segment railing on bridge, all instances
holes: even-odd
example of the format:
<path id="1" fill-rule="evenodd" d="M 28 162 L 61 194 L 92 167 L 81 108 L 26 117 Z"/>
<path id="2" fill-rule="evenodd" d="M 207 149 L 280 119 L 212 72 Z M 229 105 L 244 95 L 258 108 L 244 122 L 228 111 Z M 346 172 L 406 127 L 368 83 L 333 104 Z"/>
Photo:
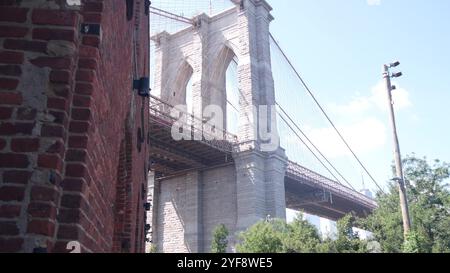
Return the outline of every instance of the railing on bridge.
<path id="1" fill-rule="evenodd" d="M 184 124 L 189 126 L 191 138 L 202 142 L 211 147 L 227 153 L 232 153 L 234 144 L 238 143 L 238 137 L 224 130 L 211 125 L 207 119 L 201 119 L 154 96 L 150 96 L 150 118 L 155 122 L 163 126 L 170 128 L 177 122 L 182 120 Z M 197 138 L 194 136 L 202 136 Z M 176 113 L 176 116 L 171 114 Z"/>
<path id="2" fill-rule="evenodd" d="M 175 107 L 154 96 L 150 96 L 150 115 L 152 121 L 171 129 L 174 123 L 179 121 L 179 118 L 174 117 L 176 115 L 172 115 L 172 110 L 175 109 L 178 116 L 184 115 L 184 122 L 188 124 L 191 131 L 191 136 L 198 134 L 203 136 L 200 141 L 211 147 L 226 153 L 232 153 L 234 144 L 238 144 L 238 137 L 224 130 L 216 128 L 212 128 L 210 124 L 208 124 L 208 120 L 203 120 L 189 113 Z M 296 180 L 300 179 L 306 183 L 318 188 L 323 188 L 347 198 L 366 205 L 371 208 L 376 208 L 377 204 L 374 200 L 358 192 L 317 173 L 289 160 L 287 168 L 286 176 Z M 217 140 L 218 137 L 223 139 Z"/>
<path id="3" fill-rule="evenodd" d="M 288 163 L 286 175 L 288 177 L 296 180 L 301 179 L 315 187 L 323 188 L 335 193 L 339 194 L 345 198 L 349 198 L 357 202 L 362 203 L 373 209 L 377 207 L 376 201 L 370 198 L 365 195 L 338 183 L 337 182 L 319 174 L 306 168 L 301 166 L 295 162 L 289 161 Z"/>

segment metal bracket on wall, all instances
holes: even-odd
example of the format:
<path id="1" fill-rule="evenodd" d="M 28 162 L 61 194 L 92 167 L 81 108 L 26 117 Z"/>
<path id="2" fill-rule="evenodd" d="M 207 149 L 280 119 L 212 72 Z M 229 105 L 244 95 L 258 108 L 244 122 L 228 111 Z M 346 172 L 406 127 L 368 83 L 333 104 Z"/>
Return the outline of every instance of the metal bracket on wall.
<path id="1" fill-rule="evenodd" d="M 145 0 L 145 14 L 148 16 L 150 12 L 150 8 L 151 4 L 152 4 L 150 0 Z"/>
<path id="2" fill-rule="evenodd" d="M 142 130 L 139 126 L 137 133 L 137 148 L 140 153 L 142 149 L 142 133 L 143 135 Z"/>
<path id="3" fill-rule="evenodd" d="M 89 24 L 83 23 L 81 26 L 81 33 L 84 34 L 95 35 L 99 36 L 100 34 L 101 29 L 99 24 Z"/>
<path id="4" fill-rule="evenodd" d="M 126 0 L 126 13 L 127 19 L 128 21 L 132 20 L 133 16 L 134 4 L 134 0 Z"/>
<path id="5" fill-rule="evenodd" d="M 150 79 L 147 77 L 143 77 L 141 78 L 133 81 L 133 90 L 137 90 L 138 91 L 138 95 L 142 97 L 149 97 L 150 95 Z"/>

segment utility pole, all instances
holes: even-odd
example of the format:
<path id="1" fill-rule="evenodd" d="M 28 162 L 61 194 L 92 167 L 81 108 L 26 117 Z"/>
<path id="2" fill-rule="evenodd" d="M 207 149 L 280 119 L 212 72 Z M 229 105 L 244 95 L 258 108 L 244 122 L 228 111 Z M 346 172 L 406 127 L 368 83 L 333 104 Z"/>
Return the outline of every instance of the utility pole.
<path id="1" fill-rule="evenodd" d="M 397 62 L 387 65 L 383 65 L 383 76 L 385 80 L 387 89 L 389 106 L 391 126 L 392 126 L 394 143 L 394 152 L 396 172 L 397 177 L 392 179 L 398 182 L 399 190 L 400 204 L 402 215 L 404 233 L 405 239 L 407 234 L 409 233 L 411 224 L 410 220 L 408 204 L 407 195 L 405 187 L 405 182 L 403 173 L 402 164 L 399 141 L 398 139 L 394 109 L 394 103 L 392 97 L 392 91 L 397 88 L 391 84 L 391 78 L 397 78 L 402 76 L 402 72 L 393 73 L 391 74 L 389 70 L 391 68 L 396 67 L 401 64 L 397 61 Z"/>

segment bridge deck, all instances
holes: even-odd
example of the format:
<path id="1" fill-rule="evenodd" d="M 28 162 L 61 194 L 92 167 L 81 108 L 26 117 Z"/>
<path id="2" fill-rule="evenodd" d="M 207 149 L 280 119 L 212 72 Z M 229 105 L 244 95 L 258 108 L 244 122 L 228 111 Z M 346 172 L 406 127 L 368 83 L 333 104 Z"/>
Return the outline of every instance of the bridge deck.
<path id="1" fill-rule="evenodd" d="M 291 209 L 300 210 L 316 215 L 331 219 L 336 220 L 351 212 L 361 217 L 367 216 L 371 211 L 377 207 L 376 201 L 358 192 L 301 166 L 294 162 L 289 162 L 286 173 L 285 182 L 287 207 Z"/>
<path id="2" fill-rule="evenodd" d="M 172 125 L 176 120 L 169 115 L 166 110 L 161 108 L 165 103 L 156 98 L 152 97 L 152 102 L 150 124 L 151 135 L 150 140 L 150 152 L 151 168 L 159 178 L 173 175 L 190 170 L 204 169 L 220 165 L 233 163 L 233 144 L 237 143 L 237 138 L 225 132 L 223 141 L 210 141 L 203 139 L 199 141 L 174 141 L 171 133 Z M 363 217 L 370 213 L 377 205 L 374 200 L 360 193 L 299 165 L 294 162 L 288 162 L 285 179 L 286 197 L 286 204 L 288 208 L 299 210 L 330 219 L 336 220 L 349 213 L 354 213 L 359 216 Z M 193 135 L 196 130 L 195 126 L 191 126 Z"/>
<path id="3" fill-rule="evenodd" d="M 207 140 L 203 138 L 199 141 L 188 141 L 184 140 L 178 141 L 174 140 L 172 136 L 172 126 L 176 120 L 167 112 L 173 107 L 155 97 L 151 97 L 150 120 L 150 157 L 152 170 L 156 172 L 158 176 L 165 176 L 182 171 L 205 168 L 233 162 L 232 153 L 232 141 L 220 140 Z M 195 126 L 190 126 L 192 138 L 197 131 Z M 235 136 L 228 135 L 224 132 L 224 139 L 235 139 Z"/>

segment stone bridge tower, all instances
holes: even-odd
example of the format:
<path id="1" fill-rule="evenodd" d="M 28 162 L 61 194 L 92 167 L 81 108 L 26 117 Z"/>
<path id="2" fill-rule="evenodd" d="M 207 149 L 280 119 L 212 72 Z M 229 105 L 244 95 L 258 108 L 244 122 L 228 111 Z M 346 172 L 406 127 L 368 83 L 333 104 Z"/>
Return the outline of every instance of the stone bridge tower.
<path id="1" fill-rule="evenodd" d="M 153 215 L 153 241 L 161 252 L 209 252 L 213 229 L 220 224 L 225 224 L 230 232 L 232 246 L 235 242 L 234 235 L 269 215 L 274 218 L 285 218 L 285 199 L 284 178 L 287 159 L 283 150 L 279 146 L 274 110 L 275 100 L 274 85 L 271 68 L 269 23 L 273 20 L 270 5 L 264 0 L 234 0 L 235 7 L 212 17 L 202 14 L 194 18 L 194 25 L 174 34 L 163 32 L 151 38 L 156 42 L 156 72 L 154 94 L 172 105 L 181 105 L 186 103 L 186 87 L 188 82 L 192 82 L 192 107 L 194 115 L 199 116 L 208 105 L 216 105 L 224 109 L 226 104 L 226 70 L 232 60 L 237 60 L 237 68 L 239 96 L 239 127 L 238 131 L 239 143 L 235 145 L 232 164 L 217 166 L 212 168 L 185 172 L 175 176 L 155 180 Z M 268 142 L 267 135 L 259 131 L 272 131 L 271 146 Z M 225 112 L 224 121 L 228 118 Z"/>

